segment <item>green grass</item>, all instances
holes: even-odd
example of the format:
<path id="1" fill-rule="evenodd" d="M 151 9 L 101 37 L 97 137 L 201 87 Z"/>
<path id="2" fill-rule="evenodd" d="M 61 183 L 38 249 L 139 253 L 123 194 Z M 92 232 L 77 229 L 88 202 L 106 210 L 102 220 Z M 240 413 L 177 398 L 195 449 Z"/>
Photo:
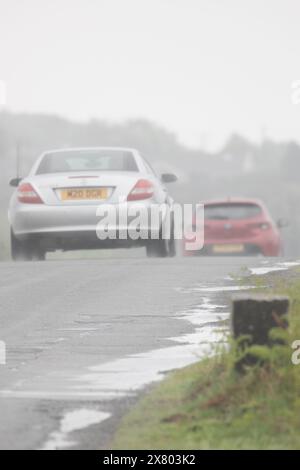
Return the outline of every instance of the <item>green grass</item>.
<path id="1" fill-rule="evenodd" d="M 124 418 L 115 436 L 113 444 L 113 449 L 300 449 L 300 366 L 293 365 L 291 361 L 292 350 L 290 344 L 296 339 L 300 339 L 300 281 L 298 272 L 291 281 L 277 283 L 274 289 L 275 293 L 289 295 L 292 300 L 290 315 L 290 326 L 288 334 L 288 345 L 275 347 L 271 350 L 258 352 L 268 358 L 264 366 L 250 368 L 243 376 L 234 371 L 233 364 L 235 359 L 234 348 L 228 351 L 171 374 L 142 399 L 132 411 Z"/>

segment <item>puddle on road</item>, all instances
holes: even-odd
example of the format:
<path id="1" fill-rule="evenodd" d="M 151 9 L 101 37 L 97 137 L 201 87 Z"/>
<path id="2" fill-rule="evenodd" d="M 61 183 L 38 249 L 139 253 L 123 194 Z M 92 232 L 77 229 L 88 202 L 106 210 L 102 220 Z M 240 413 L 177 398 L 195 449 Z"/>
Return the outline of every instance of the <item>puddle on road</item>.
<path id="1" fill-rule="evenodd" d="M 263 275 L 274 272 L 279 271 L 286 270 L 289 268 L 281 267 L 277 267 L 273 266 L 275 267 L 264 267 L 252 268 L 250 269 L 250 273 L 253 275 Z"/>
<path id="2" fill-rule="evenodd" d="M 155 350 L 142 354 L 130 356 L 126 358 L 90 367 L 88 373 L 83 375 L 75 380 L 74 388 L 78 391 L 82 390 L 105 391 L 109 394 L 111 390 L 117 389 L 126 393 L 134 393 L 146 385 L 161 380 L 166 372 L 186 366 L 197 361 L 202 357 L 212 353 L 212 346 L 211 341 L 216 342 L 221 336 L 209 336 L 201 338 L 206 341 L 199 345 L 196 339 L 190 344 L 186 346 L 177 346 Z M 186 337 L 186 341 L 191 338 Z M 78 385 L 79 381 L 83 385 Z M 197 339 L 200 339 L 200 334 Z"/>
<path id="3" fill-rule="evenodd" d="M 193 291 L 198 292 L 210 292 L 212 293 L 229 292 L 244 290 L 247 290 L 255 288 L 255 286 L 218 286 L 216 287 L 196 287 L 192 289 Z"/>
<path id="4" fill-rule="evenodd" d="M 195 285 L 195 286 L 188 288 L 178 288 L 177 290 L 182 293 L 184 294 L 201 292 L 204 293 L 213 293 L 232 292 L 236 291 L 249 290 L 255 288 L 255 286 L 242 286 L 237 285 L 231 286 L 219 286 L 213 287 L 200 285 Z"/>
<path id="5" fill-rule="evenodd" d="M 254 275 L 263 275 L 274 272 L 279 271 L 285 271 L 292 267 L 295 267 L 300 265 L 300 264 L 299 260 L 295 262 L 284 262 L 278 263 L 274 266 L 267 266 L 254 268 L 250 268 L 250 273 Z"/>
<path id="6" fill-rule="evenodd" d="M 70 327 L 68 328 L 59 328 L 58 331 L 71 332 L 92 332 L 100 330 L 98 329 L 100 328 L 88 327 Z"/>
<path id="7" fill-rule="evenodd" d="M 206 356 L 214 353 L 217 344 L 225 342 L 228 329 L 225 322 L 229 317 L 229 313 L 224 311 L 224 305 L 215 305 L 208 296 L 204 296 L 199 304 L 174 316 L 192 324 L 195 330 L 188 334 L 169 338 L 170 341 L 177 343 L 177 345 L 153 350 L 143 353 L 130 355 L 124 358 L 89 367 L 83 374 L 55 373 L 31 381 L 31 390 L 27 389 L 23 383 L 22 389 L 6 390 L 0 391 L 0 397 L 20 397 L 64 399 L 85 399 L 112 400 L 127 395 L 134 394 L 149 383 L 160 380 L 166 372 L 191 364 Z"/>
<path id="8" fill-rule="evenodd" d="M 50 434 L 49 439 L 46 443 L 40 450 L 57 450 L 66 449 L 75 446 L 78 442 L 70 440 L 69 435 L 75 431 L 78 431 L 94 425 L 98 424 L 107 419 L 111 416 L 110 413 L 102 412 L 97 410 L 91 409 L 87 409 L 83 408 L 83 409 L 74 410 L 65 414 L 61 421 L 59 431 L 56 431 Z"/>
<path id="9" fill-rule="evenodd" d="M 87 390 L 79 391 L 71 390 L 69 384 L 63 384 L 63 388 L 60 386 L 52 386 L 48 384 L 42 389 L 39 387 L 26 390 L 11 389 L 7 390 L 0 390 L 0 398 L 7 398 L 47 400 L 57 400 L 78 401 L 82 400 L 97 401 L 108 401 L 123 398 L 130 394 L 125 394 L 124 392 L 113 390 L 101 392 L 98 391 L 94 392 Z"/>
<path id="10" fill-rule="evenodd" d="M 186 335 L 182 335 L 178 337 L 172 338 L 175 342 L 194 344 L 198 345 L 206 342 L 212 344 L 219 343 L 225 340 L 226 332 L 228 330 L 227 326 L 230 315 L 229 313 L 224 311 L 225 306 L 221 305 L 215 305 L 211 303 L 209 298 L 204 298 L 202 304 L 185 312 L 179 317 L 188 321 L 193 324 L 196 328 L 195 332 Z M 217 311 L 220 309 L 224 310 L 221 312 Z"/>
<path id="11" fill-rule="evenodd" d="M 114 389 L 128 394 L 136 392 L 148 384 L 162 379 L 166 372 L 186 366 L 215 353 L 217 344 L 226 343 L 228 329 L 225 323 L 229 318 L 229 312 L 217 312 L 221 309 L 225 310 L 225 306 L 212 304 L 209 297 L 205 297 L 200 304 L 186 311 L 181 312 L 177 317 L 191 323 L 195 326 L 195 330 L 189 334 L 168 338 L 172 341 L 179 343 L 178 345 L 154 350 L 144 353 L 132 355 L 124 358 L 90 367 L 87 373 L 74 378 L 73 390 L 82 391 L 88 390 L 95 392 L 102 392 L 107 391 L 108 395 Z"/>
<path id="12" fill-rule="evenodd" d="M 71 378 L 69 385 L 69 391 L 65 391 L 69 397 L 84 396 L 94 397 L 99 401 L 104 398 L 110 400 L 134 394 L 148 384 L 161 380 L 166 373 L 193 363 L 204 357 L 215 354 L 217 344 L 226 342 L 227 328 L 223 325 L 230 315 L 226 312 L 217 310 L 224 310 L 224 306 L 211 303 L 210 298 L 205 296 L 200 304 L 186 311 L 181 312 L 177 317 L 187 321 L 195 326 L 194 332 L 169 339 L 180 344 L 166 348 L 157 349 L 144 353 L 134 355 L 88 368 L 87 373 Z M 94 424 L 98 424 L 110 417 L 109 413 L 92 410 L 79 410 L 66 414 L 62 420 L 59 431 L 53 432 L 44 446 L 45 450 L 70 448 L 77 443 L 69 439 L 69 434 L 76 430 L 86 428 Z"/>

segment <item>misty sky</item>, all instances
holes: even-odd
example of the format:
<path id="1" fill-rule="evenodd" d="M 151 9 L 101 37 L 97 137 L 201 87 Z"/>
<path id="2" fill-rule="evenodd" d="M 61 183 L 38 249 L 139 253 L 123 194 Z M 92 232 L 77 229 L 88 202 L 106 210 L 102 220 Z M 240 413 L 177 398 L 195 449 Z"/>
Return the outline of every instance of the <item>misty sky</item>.
<path id="1" fill-rule="evenodd" d="M 291 103 L 291 83 L 300 78 L 300 0 L 0 0 L 0 80 L 7 82 L 7 108 L 16 111 L 56 113 L 74 119 L 89 119 L 93 117 L 118 121 L 129 118 L 143 117 L 153 120 L 176 132 L 182 141 L 188 145 L 212 148 L 220 146 L 231 132 L 236 131 L 258 142 L 264 134 L 276 140 L 291 138 L 300 140 L 300 106 Z"/>

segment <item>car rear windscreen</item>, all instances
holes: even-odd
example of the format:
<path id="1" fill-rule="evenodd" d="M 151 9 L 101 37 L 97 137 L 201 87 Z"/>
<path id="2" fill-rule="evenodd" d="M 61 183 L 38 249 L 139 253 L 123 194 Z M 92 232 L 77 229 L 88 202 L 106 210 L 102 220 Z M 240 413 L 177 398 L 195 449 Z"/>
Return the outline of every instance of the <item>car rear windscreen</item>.
<path id="1" fill-rule="evenodd" d="M 42 160 L 37 170 L 36 174 L 66 173 L 71 172 L 94 171 L 138 171 L 138 169 L 134 156 L 131 151 L 111 150 L 95 150 L 85 151 L 66 151 L 47 153 Z"/>
<path id="2" fill-rule="evenodd" d="M 233 219 L 235 220 L 252 218 L 261 214 L 262 210 L 261 207 L 255 204 L 249 203 L 237 204 L 229 203 L 227 204 L 219 204 L 205 205 L 204 211 L 206 220 L 228 220 Z"/>

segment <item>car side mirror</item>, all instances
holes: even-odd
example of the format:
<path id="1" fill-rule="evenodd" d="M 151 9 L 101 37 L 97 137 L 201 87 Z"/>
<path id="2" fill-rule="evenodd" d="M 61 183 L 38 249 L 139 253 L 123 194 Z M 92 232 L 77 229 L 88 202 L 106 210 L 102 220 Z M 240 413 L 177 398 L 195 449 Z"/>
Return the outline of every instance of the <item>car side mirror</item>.
<path id="1" fill-rule="evenodd" d="M 12 178 L 14 179 L 10 180 L 9 184 L 10 186 L 15 188 L 19 186 L 19 185 L 22 180 L 22 178 Z"/>
<path id="2" fill-rule="evenodd" d="M 289 221 L 286 219 L 282 218 L 278 220 L 277 223 L 277 227 L 280 229 L 284 228 L 288 226 L 289 226 Z"/>
<path id="3" fill-rule="evenodd" d="M 176 175 L 170 173 L 166 173 L 161 175 L 161 181 L 165 183 L 169 183 L 176 182 L 178 178 L 177 177 Z"/>

